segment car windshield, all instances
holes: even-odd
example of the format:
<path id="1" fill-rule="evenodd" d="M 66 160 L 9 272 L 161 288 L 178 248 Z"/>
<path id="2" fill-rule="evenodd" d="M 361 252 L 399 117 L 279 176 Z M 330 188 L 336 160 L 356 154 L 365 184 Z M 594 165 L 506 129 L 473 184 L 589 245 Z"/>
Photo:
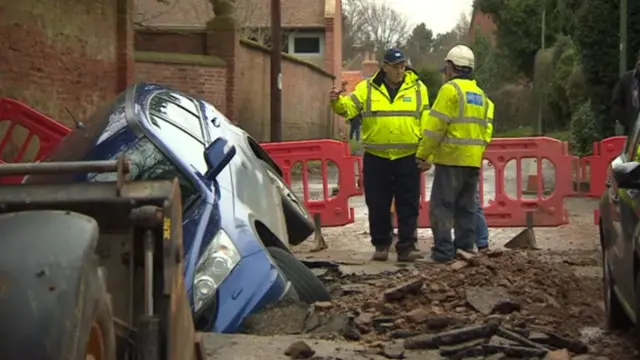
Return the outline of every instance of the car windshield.
<path id="1" fill-rule="evenodd" d="M 197 189 L 169 158 L 162 153 L 150 140 L 144 137 L 125 148 L 113 152 L 101 151 L 93 151 L 109 138 L 117 136 L 126 136 L 126 134 L 118 134 L 118 131 L 126 126 L 125 113 L 125 94 L 123 93 L 113 101 L 96 112 L 86 121 L 84 129 L 72 131 L 46 161 L 56 161 L 56 162 L 104 160 L 115 159 L 123 154 L 128 159 L 130 166 L 130 172 L 128 178 L 132 180 L 171 180 L 177 177 L 180 185 L 183 210 L 186 210 L 198 197 Z M 73 174 L 58 174 L 54 175 L 36 175 L 26 178 L 25 183 L 62 183 L 78 181 L 78 176 Z M 87 174 L 86 179 L 90 181 L 115 181 L 117 175 L 113 173 Z"/>
<path id="2" fill-rule="evenodd" d="M 142 138 L 136 143 L 124 152 L 117 154 L 114 158 L 124 155 L 128 161 L 130 166 L 129 178 L 132 180 L 172 180 L 177 177 L 179 183 L 181 192 L 182 206 L 185 211 L 198 197 L 198 192 L 196 188 L 174 164 L 147 138 Z M 109 182 L 118 180 L 116 173 L 95 173 L 88 175 L 87 179 L 91 181 Z"/>

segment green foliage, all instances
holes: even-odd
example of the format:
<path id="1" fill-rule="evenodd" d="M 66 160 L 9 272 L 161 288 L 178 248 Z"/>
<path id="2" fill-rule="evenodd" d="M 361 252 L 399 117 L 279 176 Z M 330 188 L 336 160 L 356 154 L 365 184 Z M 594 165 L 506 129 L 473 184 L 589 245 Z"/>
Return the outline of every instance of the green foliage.
<path id="1" fill-rule="evenodd" d="M 571 123 L 571 134 L 569 142 L 571 153 L 578 156 L 582 156 L 590 154 L 592 151 L 592 143 L 597 140 L 601 139 L 599 121 L 595 112 L 593 111 L 590 99 L 580 105 L 577 110 L 572 116 Z"/>
<path id="2" fill-rule="evenodd" d="M 544 100 L 547 113 L 545 113 L 545 130 L 564 129 L 568 128 L 572 114 L 585 99 L 583 95 L 575 98 L 569 96 L 570 91 L 575 97 L 578 93 L 573 89 L 569 89 L 569 85 L 576 85 L 576 83 L 571 83 L 570 78 L 574 77 L 574 80 L 581 80 L 580 73 L 575 71 L 579 67 L 577 54 L 571 38 L 563 36 L 559 37 L 554 47 L 548 50 L 548 55 L 544 64 L 536 64 L 536 73 L 539 67 L 544 68 L 548 75 L 544 82 L 536 77 L 535 80 L 536 87 L 540 83 L 544 83 Z M 573 106 L 570 104 L 578 100 Z"/>
<path id="3" fill-rule="evenodd" d="M 507 78 L 511 77 L 515 72 L 511 69 L 508 61 L 504 61 L 504 59 L 494 48 L 489 37 L 483 35 L 478 31 L 473 42 L 470 46 L 474 52 L 475 56 L 475 61 L 476 67 L 474 71 L 474 76 L 479 86 L 489 93 L 497 89 Z"/>
<path id="4" fill-rule="evenodd" d="M 537 113 L 538 115 L 534 94 L 530 85 L 517 85 L 509 84 L 501 87 L 499 90 L 488 93 L 495 105 L 494 128 L 496 132 L 500 132 L 512 129 L 517 129 L 523 127 L 529 127 L 536 123 Z"/>
<path id="5" fill-rule="evenodd" d="M 476 0 L 475 5 L 479 10 L 492 15 L 497 27 L 497 47 L 505 57 L 509 59 L 519 72 L 530 78 L 533 76 L 534 61 L 536 53 L 541 46 L 541 29 L 543 6 L 544 2 L 537 0 Z M 547 40 L 550 44 L 555 37 L 555 32 L 547 31 Z M 549 23 L 549 29 L 554 28 Z"/>
<path id="6" fill-rule="evenodd" d="M 430 103 L 433 104 L 440 88 L 444 82 L 444 78 L 442 74 L 439 69 L 427 68 L 429 67 L 418 70 L 418 74 L 423 83 L 427 86 L 428 90 Z"/>
<path id="7" fill-rule="evenodd" d="M 627 63 L 629 68 L 633 67 L 637 60 L 637 55 L 640 50 L 640 1 L 632 0 L 628 2 L 628 40 Z"/>
<path id="8" fill-rule="evenodd" d="M 584 0 L 584 4 L 577 14 L 575 33 L 574 39 L 578 49 L 592 109 L 596 118 L 601 126 L 603 132 L 602 137 L 610 136 L 614 134 L 613 122 L 609 120 L 609 103 L 612 90 L 618 78 L 619 50 L 618 40 L 619 10 L 618 2 L 607 0 Z"/>
<path id="9" fill-rule="evenodd" d="M 430 52 L 433 45 L 434 39 L 432 30 L 426 27 L 426 23 L 420 23 L 414 27 L 411 34 L 408 38 L 405 45 L 403 46 L 413 66 L 419 68 L 425 67 L 426 57 Z"/>

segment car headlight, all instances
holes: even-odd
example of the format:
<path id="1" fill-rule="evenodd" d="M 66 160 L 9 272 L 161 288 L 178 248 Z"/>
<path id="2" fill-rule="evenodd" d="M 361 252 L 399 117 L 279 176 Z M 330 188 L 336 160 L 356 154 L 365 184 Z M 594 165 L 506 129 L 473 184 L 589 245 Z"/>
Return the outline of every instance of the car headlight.
<path id="1" fill-rule="evenodd" d="M 213 299 L 217 289 L 241 259 L 239 252 L 225 231 L 220 230 L 206 249 L 202 254 L 198 262 L 195 273 L 193 290 L 194 310 L 198 311 L 203 304 L 207 303 Z"/>

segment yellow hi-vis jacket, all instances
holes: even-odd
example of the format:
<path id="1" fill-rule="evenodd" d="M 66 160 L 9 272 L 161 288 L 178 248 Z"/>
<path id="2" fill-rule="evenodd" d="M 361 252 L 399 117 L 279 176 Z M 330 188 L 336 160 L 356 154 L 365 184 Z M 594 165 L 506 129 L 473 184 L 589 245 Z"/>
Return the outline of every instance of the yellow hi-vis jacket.
<path id="1" fill-rule="evenodd" d="M 422 134 L 422 122 L 426 121 L 429 107 L 429 102 L 427 88 L 419 79 L 417 74 L 411 69 L 406 69 L 404 80 L 395 98 L 391 99 L 383 83 L 384 79 L 384 73 L 381 69 L 372 77 L 359 83 L 349 96 L 340 96 L 338 100 L 332 104 L 334 112 L 345 118 L 350 119 L 362 112 L 361 132 L 363 149 L 373 155 L 393 160 L 415 154 Z"/>
<path id="2" fill-rule="evenodd" d="M 475 80 L 456 78 L 444 84 L 439 91 L 438 95 L 423 127 L 423 138 L 420 143 L 416 157 L 436 164 L 458 166 L 481 167 L 483 154 L 487 144 L 491 141 L 492 131 L 493 105 L 480 88 L 476 84 Z"/>

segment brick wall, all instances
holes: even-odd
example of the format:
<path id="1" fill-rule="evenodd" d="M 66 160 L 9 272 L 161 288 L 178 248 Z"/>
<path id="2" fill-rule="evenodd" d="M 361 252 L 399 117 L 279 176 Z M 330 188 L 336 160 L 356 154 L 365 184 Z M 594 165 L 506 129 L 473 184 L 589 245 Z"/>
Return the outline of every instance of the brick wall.
<path id="1" fill-rule="evenodd" d="M 189 32 L 184 30 L 177 33 L 144 30 L 136 32 L 136 80 L 165 84 L 192 95 L 204 98 L 215 105 L 233 121 L 246 130 L 259 141 L 269 141 L 270 130 L 270 50 L 258 44 L 244 40 L 238 40 L 236 31 L 221 26 L 212 31 L 197 30 Z M 328 105 L 328 94 L 335 78 L 325 70 L 283 53 L 282 61 L 283 85 L 282 98 L 283 134 L 284 140 L 292 140 L 336 137 L 345 129 L 344 123 L 336 120 Z"/>
<path id="2" fill-rule="evenodd" d="M 131 57 L 133 43 L 130 15 L 132 11 L 132 0 L 85 0 L 49 1 L 24 0 L 20 1 L 3 1 L 0 7 L 0 96 L 16 98 L 44 113 L 69 125 L 73 123 L 64 107 L 69 109 L 77 118 L 83 118 L 101 104 L 113 97 L 131 81 L 133 64 Z"/>
<path id="3" fill-rule="evenodd" d="M 496 38 L 495 31 L 498 29 L 491 16 L 491 15 L 482 12 L 477 9 L 473 14 L 469 29 L 469 33 L 468 36 L 469 42 L 473 42 L 476 36 L 479 34 L 490 37 L 489 38 L 495 46 Z"/>
<path id="4" fill-rule="evenodd" d="M 225 94 L 226 78 L 226 64 L 220 59 L 212 56 L 154 52 L 145 52 L 137 51 L 135 57 L 135 80 L 162 84 L 196 97 L 200 97 L 216 106 L 224 114 L 227 110 L 227 103 Z"/>
<path id="5" fill-rule="evenodd" d="M 282 87 L 283 140 L 294 140 L 328 138 L 336 136 L 335 130 L 332 124 L 334 118 L 328 104 L 330 89 L 334 80 L 332 75 L 317 67 L 283 54 L 282 65 L 283 78 Z M 247 131 L 260 141 L 268 141 L 270 133 L 270 56 L 269 50 L 257 44 L 242 40 L 236 50 L 235 101 L 235 120 Z"/>

